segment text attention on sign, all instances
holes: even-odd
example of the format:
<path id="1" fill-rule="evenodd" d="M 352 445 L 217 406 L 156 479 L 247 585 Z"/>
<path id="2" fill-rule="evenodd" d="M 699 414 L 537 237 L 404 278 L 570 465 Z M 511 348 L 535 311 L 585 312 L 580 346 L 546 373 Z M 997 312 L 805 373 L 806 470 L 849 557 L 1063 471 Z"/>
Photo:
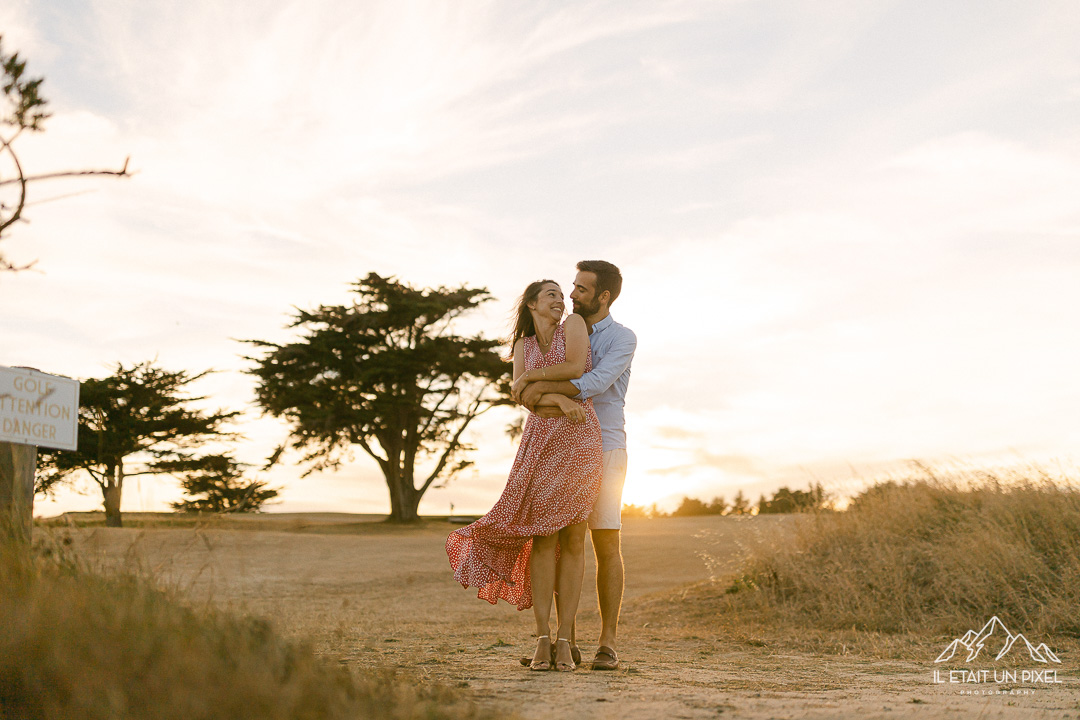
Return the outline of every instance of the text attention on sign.
<path id="1" fill-rule="evenodd" d="M 22 368 L 0 367 L 0 441 L 71 450 L 77 449 L 79 382 L 73 379 Z"/>

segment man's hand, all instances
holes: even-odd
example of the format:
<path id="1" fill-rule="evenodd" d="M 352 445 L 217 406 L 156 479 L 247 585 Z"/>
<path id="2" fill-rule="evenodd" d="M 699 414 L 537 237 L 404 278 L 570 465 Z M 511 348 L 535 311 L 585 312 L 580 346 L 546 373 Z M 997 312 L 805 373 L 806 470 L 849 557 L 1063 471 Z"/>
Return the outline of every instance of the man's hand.
<path id="1" fill-rule="evenodd" d="M 538 383 L 531 383 L 525 387 L 524 391 L 520 395 L 519 403 L 527 408 L 531 411 L 533 411 L 536 403 L 543 394 L 542 389 Z M 539 416 L 544 417 L 544 415 Z"/>
<path id="2" fill-rule="evenodd" d="M 545 418 L 549 418 L 560 417 L 564 415 L 563 411 L 559 408 L 551 406 L 542 406 L 537 408 L 533 411 L 538 417 Z"/>
<path id="3" fill-rule="evenodd" d="M 524 404 L 521 397 L 524 389 L 529 387 L 529 383 L 525 379 L 526 373 L 522 373 L 513 383 L 511 389 L 511 394 L 512 398 L 515 403 Z"/>
<path id="4" fill-rule="evenodd" d="M 560 394 L 572 398 L 579 395 L 577 388 L 570 381 L 551 381 L 539 380 L 528 385 L 521 394 L 521 399 L 517 401 L 532 411 L 543 394 Z"/>

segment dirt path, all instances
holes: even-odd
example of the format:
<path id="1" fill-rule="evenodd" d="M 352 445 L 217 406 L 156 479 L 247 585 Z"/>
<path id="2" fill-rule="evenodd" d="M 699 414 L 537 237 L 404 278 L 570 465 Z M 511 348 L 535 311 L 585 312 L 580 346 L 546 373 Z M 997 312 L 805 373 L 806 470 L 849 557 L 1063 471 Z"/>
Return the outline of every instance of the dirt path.
<path id="1" fill-rule="evenodd" d="M 631 520 L 624 529 L 627 587 L 620 642 L 625 667 L 618 672 L 532 673 L 519 666 L 516 658 L 533 650 L 531 613 L 485 603 L 453 581 L 442 545 L 451 526 L 438 522 L 408 531 L 338 518 L 323 523 L 314 515 L 285 526 L 281 517 L 265 516 L 273 530 L 75 530 L 76 548 L 97 563 L 139 565 L 193 600 L 270 618 L 283 633 L 313 641 L 319 651 L 352 664 L 402 666 L 424 678 L 467 689 L 479 702 L 513 709 L 524 718 L 580 717 L 603 718 L 959 718 L 1080 718 L 1080 674 L 1073 659 L 1065 659 L 1057 675 L 1066 682 L 1049 688 L 1019 688 L 1021 694 L 982 696 L 958 694 L 966 686 L 932 683 L 933 657 L 921 663 L 802 653 L 781 648 L 723 641 L 686 621 L 685 586 L 734 571 L 750 547 L 784 541 L 792 528 L 793 517 Z M 582 650 L 588 660 L 599 626 L 590 560 L 579 622 Z"/>

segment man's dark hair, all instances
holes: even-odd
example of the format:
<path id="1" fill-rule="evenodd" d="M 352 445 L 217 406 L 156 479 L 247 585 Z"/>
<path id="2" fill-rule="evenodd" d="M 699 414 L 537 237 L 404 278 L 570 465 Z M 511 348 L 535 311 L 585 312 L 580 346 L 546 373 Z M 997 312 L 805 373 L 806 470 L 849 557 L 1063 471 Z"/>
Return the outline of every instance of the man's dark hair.
<path id="1" fill-rule="evenodd" d="M 591 272 L 596 275 L 596 289 L 595 296 L 597 297 L 606 289 L 610 294 L 608 304 L 609 308 L 621 293 L 622 277 L 619 268 L 610 262 L 599 260 L 587 260 L 577 263 L 577 271 Z"/>

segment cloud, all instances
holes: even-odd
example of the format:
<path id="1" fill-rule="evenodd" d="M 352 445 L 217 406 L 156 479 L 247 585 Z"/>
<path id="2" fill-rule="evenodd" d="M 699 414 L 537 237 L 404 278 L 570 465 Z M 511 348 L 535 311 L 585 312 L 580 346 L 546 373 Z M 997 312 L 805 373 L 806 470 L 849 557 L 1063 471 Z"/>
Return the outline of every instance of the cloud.
<path id="1" fill-rule="evenodd" d="M 748 478 L 762 478 L 762 472 L 754 459 L 739 455 L 715 455 L 699 448 L 694 451 L 694 459 L 692 463 L 670 467 L 658 468 L 652 468 L 646 471 L 650 475 L 659 476 L 684 475 L 693 470 L 704 468 L 712 468 L 723 471 L 727 474 L 736 475 L 743 481 Z"/>
<path id="2" fill-rule="evenodd" d="M 54 48 L 47 42 L 37 30 L 29 0 L 12 0 L 0 6 L 0 31 L 3 37 L 4 53 L 11 54 L 17 52 L 21 58 L 28 61 L 28 71 L 31 77 L 40 77 L 41 71 L 37 63 L 41 63 L 54 52 Z"/>
<path id="3" fill-rule="evenodd" d="M 422 285 L 483 284 L 499 298 L 467 321 L 468 330 L 499 334 L 512 299 L 536 276 L 570 281 L 575 260 L 602 255 L 622 265 L 627 285 L 613 313 L 640 337 L 628 401 L 632 478 L 639 494 L 721 492 L 791 481 L 803 469 L 860 467 L 911 457 L 1073 447 L 1080 341 L 1068 309 L 1076 306 L 1078 183 L 1075 122 L 1077 75 L 1070 7 L 982 9 L 977 3 L 931 10 L 842 2 L 791 12 L 758 3 L 561 3 L 529 7 L 502 4 L 282 2 L 252 5 L 196 0 L 178 5 L 97 2 L 78 6 L 4 4 L 0 24 L 44 76 L 55 114 L 43 135 L 25 137 L 25 159 L 36 169 L 115 165 L 130 153 L 139 174 L 128 181 L 96 180 L 40 185 L 33 200 L 93 191 L 34 206 L 3 247 L 14 259 L 39 259 L 44 273 L 0 278 L 3 320 L 0 361 L 84 376 L 157 355 L 167 367 L 222 368 L 212 386 L 225 404 L 249 406 L 251 395 L 237 338 L 284 339 L 292 308 L 348 300 L 348 283 L 372 270 Z M 496 422 L 477 434 L 482 469 L 432 496 L 433 507 L 497 497 L 513 452 Z M 252 422 L 253 445 L 272 444 L 277 425 Z M 317 487 L 290 484 L 290 503 Z M 361 459 L 346 472 L 358 479 L 370 470 Z M 980 21 L 959 34 L 955 15 Z"/>
<path id="4" fill-rule="evenodd" d="M 1036 234 L 1074 232 L 1080 227 L 1080 200 L 1068 189 L 1080 182 L 1080 158 L 1073 154 L 1041 151 L 1013 141 L 978 132 L 969 132 L 925 142 L 886 162 L 882 169 L 896 179 L 890 184 L 896 206 L 914 210 L 922 230 L 941 236 L 980 232 Z"/>
<path id="5" fill-rule="evenodd" d="M 699 431 L 677 426 L 665 427 L 662 426 L 655 429 L 655 435 L 660 438 L 666 439 L 689 440 L 695 440 L 701 437 L 702 433 Z"/>

